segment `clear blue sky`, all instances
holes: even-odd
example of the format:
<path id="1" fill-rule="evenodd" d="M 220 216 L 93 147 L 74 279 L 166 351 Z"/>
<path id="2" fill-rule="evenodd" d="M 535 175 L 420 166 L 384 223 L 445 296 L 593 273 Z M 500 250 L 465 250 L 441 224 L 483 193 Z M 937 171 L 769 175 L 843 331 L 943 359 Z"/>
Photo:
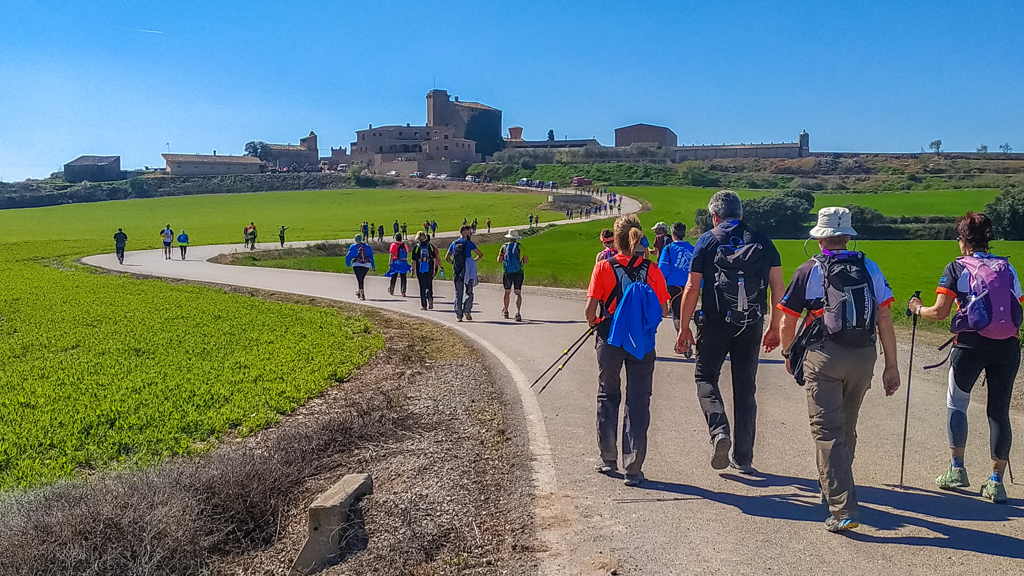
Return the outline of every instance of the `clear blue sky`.
<path id="1" fill-rule="evenodd" d="M 287 2 L 43 2 L 0 0 L 0 180 L 45 176 L 79 154 L 118 154 L 124 167 L 161 166 L 166 142 L 175 153 L 239 153 L 248 139 L 289 143 L 315 128 L 325 155 L 329 146 L 348 146 L 354 131 L 368 125 L 425 121 L 424 94 L 435 85 L 467 100 L 478 100 L 504 110 L 504 126 L 525 125 L 527 138 L 543 138 L 550 127 L 561 137 L 595 137 L 610 145 L 615 127 L 641 121 L 671 126 L 683 143 L 792 141 L 802 128 L 810 131 L 812 151 L 916 151 L 936 137 L 950 150 L 973 150 L 983 142 L 993 149 L 1005 141 L 1024 152 L 1024 10 L 1020 1 L 990 2 L 698 2 L 647 0 L 643 2 L 459 2 L 455 1 Z"/>

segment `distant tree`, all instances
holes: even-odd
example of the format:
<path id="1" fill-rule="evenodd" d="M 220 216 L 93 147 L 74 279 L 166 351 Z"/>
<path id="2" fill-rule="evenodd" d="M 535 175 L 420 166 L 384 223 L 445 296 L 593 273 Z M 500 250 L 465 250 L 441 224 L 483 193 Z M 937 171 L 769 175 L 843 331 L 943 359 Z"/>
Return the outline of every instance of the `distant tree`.
<path id="1" fill-rule="evenodd" d="M 930 142 L 929 148 L 937 154 L 941 153 L 942 143 L 942 139 L 937 139 Z"/>
<path id="2" fill-rule="evenodd" d="M 979 153 L 988 153 L 988 146 L 985 144 L 979 145 L 976 151 Z"/>
<path id="3" fill-rule="evenodd" d="M 787 195 L 773 195 L 751 199 L 744 202 L 744 221 L 756 229 L 771 233 L 777 237 L 798 237 L 806 234 L 806 224 L 809 218 L 806 202 L 802 197 Z"/>
<path id="4" fill-rule="evenodd" d="M 985 213 L 991 218 L 996 236 L 1006 240 L 1024 240 L 1024 191 L 1018 190 L 1005 190 L 985 207 Z"/>
<path id="5" fill-rule="evenodd" d="M 1013 152 L 1013 148 L 1009 143 L 1005 143 L 1001 145 L 1000 144 L 999 148 L 1002 153 L 1007 154 L 1011 153 Z"/>
<path id="6" fill-rule="evenodd" d="M 550 141 L 554 141 L 555 139 L 555 135 L 553 129 L 549 129 L 547 133 L 547 140 Z"/>
<path id="7" fill-rule="evenodd" d="M 704 233 L 712 228 L 712 222 L 710 214 L 707 209 L 701 208 L 696 210 L 695 215 L 695 231 L 698 235 Z"/>
<path id="8" fill-rule="evenodd" d="M 269 149 L 268 145 L 264 142 L 260 141 L 251 141 L 246 143 L 244 149 L 245 155 L 259 158 L 262 160 L 266 160 Z"/>

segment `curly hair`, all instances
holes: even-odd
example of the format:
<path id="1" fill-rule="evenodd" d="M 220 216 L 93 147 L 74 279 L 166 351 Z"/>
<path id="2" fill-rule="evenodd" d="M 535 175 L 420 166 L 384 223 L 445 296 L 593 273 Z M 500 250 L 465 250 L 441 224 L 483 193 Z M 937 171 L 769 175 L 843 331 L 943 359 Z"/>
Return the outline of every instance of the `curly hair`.
<path id="1" fill-rule="evenodd" d="M 967 246 L 973 250 L 980 251 L 988 251 L 990 242 L 993 240 L 993 226 L 989 217 L 982 213 L 972 212 L 969 211 L 957 220 L 955 228 L 959 239 Z"/>

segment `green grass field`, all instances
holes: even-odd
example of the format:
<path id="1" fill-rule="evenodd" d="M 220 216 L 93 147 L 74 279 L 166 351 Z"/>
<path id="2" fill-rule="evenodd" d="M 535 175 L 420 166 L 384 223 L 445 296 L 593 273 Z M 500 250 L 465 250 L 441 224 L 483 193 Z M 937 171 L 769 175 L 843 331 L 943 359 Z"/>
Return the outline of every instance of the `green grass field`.
<path id="1" fill-rule="evenodd" d="M 276 224 L 288 224 L 290 240 L 351 236 L 360 220 L 410 219 L 409 225 L 431 216 L 448 230 L 467 217 L 493 218 L 496 225 L 519 221 L 538 204 L 538 195 L 488 194 L 370 189 L 178 197 L 1 211 L 0 273 L 7 281 L 0 293 L 0 490 L 31 487 L 105 468 L 146 464 L 167 456 L 207 450 L 226 431 L 244 434 L 266 425 L 354 371 L 383 345 L 367 319 L 322 308 L 270 302 L 210 288 L 100 273 L 74 263 L 79 256 L 112 250 L 113 229 L 121 225 L 130 236 L 129 249 L 158 247 L 158 231 L 166 222 L 189 231 L 195 244 L 239 242 L 243 224 L 255 219 L 264 240 L 276 239 Z"/>
<path id="2" fill-rule="evenodd" d="M 998 195 L 999 191 L 994 189 L 962 189 L 954 190 L 899 191 L 875 194 L 860 193 L 854 194 L 816 194 L 815 210 L 828 206 L 844 206 L 857 205 L 873 208 L 888 216 L 959 216 L 969 210 L 980 211 Z"/>

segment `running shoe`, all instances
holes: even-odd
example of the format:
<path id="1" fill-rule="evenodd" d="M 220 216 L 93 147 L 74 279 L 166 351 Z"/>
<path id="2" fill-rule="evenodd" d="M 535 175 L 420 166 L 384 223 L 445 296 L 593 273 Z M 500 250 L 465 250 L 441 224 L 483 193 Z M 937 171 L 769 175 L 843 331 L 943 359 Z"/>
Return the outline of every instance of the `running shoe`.
<path id="1" fill-rule="evenodd" d="M 429 310 L 433 310 L 434 308 L 433 298 L 428 301 L 428 308 Z"/>
<path id="2" fill-rule="evenodd" d="M 603 461 L 594 467 L 595 471 L 601 474 L 606 475 L 611 475 L 617 473 L 617 462 L 613 461 Z"/>
<path id="3" fill-rule="evenodd" d="M 518 322 L 523 322 L 521 314 L 517 313 L 515 316 L 515 321 Z"/>
<path id="4" fill-rule="evenodd" d="M 464 316 L 465 316 L 465 320 L 470 321 L 472 321 L 472 316 L 471 314 L 467 312 Z"/>
<path id="5" fill-rule="evenodd" d="M 981 497 L 994 503 L 1005 503 L 1007 500 L 1007 494 L 1003 483 L 988 479 L 982 485 L 980 491 Z"/>
<path id="6" fill-rule="evenodd" d="M 640 473 L 633 475 L 626 474 L 624 481 L 625 486 L 630 487 L 639 487 L 644 483 L 645 479 L 644 475 Z"/>
<path id="7" fill-rule="evenodd" d="M 961 467 L 953 467 L 951 464 L 945 473 L 936 478 L 935 483 L 938 488 L 948 490 L 956 488 L 965 488 L 970 486 L 968 476 L 965 468 Z"/>
<path id="8" fill-rule="evenodd" d="M 729 453 L 732 446 L 731 439 L 727 434 L 718 434 L 713 438 L 711 442 L 713 446 L 713 452 L 711 460 L 712 469 L 719 470 L 725 469 L 729 464 Z"/>
<path id="9" fill-rule="evenodd" d="M 829 532 L 836 533 L 855 529 L 859 527 L 859 522 L 853 518 L 849 517 L 839 518 L 831 515 L 826 518 L 825 523 L 826 530 Z"/>
<path id="10" fill-rule="evenodd" d="M 508 310 L 504 310 L 502 311 L 503 317 L 504 319 L 508 319 L 510 318 Z"/>
<path id="11" fill-rule="evenodd" d="M 742 474 L 747 475 L 752 475 L 757 473 L 755 468 L 750 464 L 743 465 L 739 464 L 734 460 L 730 458 L 728 467 L 736 470 Z"/>

